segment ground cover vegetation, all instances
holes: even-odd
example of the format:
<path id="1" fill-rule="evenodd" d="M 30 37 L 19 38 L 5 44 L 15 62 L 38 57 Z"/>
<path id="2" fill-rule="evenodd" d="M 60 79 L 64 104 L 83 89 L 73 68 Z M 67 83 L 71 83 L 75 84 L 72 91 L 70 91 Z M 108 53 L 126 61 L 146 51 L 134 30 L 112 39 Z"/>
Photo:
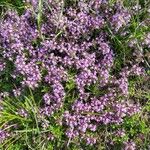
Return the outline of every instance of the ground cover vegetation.
<path id="1" fill-rule="evenodd" d="M 23 0 L 1 0 L 0 3 L 0 149 L 3 150 L 146 150 L 150 149 L 150 48 L 150 0 Z"/>

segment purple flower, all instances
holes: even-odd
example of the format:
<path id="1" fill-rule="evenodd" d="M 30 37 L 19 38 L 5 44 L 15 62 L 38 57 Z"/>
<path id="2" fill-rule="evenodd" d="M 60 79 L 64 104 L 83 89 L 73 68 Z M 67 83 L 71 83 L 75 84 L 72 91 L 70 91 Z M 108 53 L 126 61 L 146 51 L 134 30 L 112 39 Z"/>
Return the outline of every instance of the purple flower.
<path id="1" fill-rule="evenodd" d="M 6 140 L 10 135 L 9 133 L 5 131 L 0 129 L 0 143 L 3 143 L 5 139 Z"/>
<path id="2" fill-rule="evenodd" d="M 4 71 L 6 64 L 5 62 L 1 61 L 0 62 L 0 71 Z"/>
<path id="3" fill-rule="evenodd" d="M 131 142 L 125 142 L 125 146 L 124 150 L 136 150 L 136 146 L 134 142 L 130 141 Z"/>
<path id="4" fill-rule="evenodd" d="M 28 118 L 26 117 L 28 117 L 28 113 L 25 109 L 21 108 L 22 109 L 19 109 L 17 113 L 22 117 Z"/>
<path id="5" fill-rule="evenodd" d="M 12 92 L 14 96 L 22 96 L 24 90 L 29 87 L 37 94 L 43 95 L 39 108 L 38 117 L 45 120 L 41 124 L 41 128 L 47 128 L 52 123 L 47 119 L 53 118 L 55 124 L 64 126 L 66 130 L 65 133 L 68 138 L 68 145 L 74 139 L 79 138 L 86 141 L 90 145 L 96 144 L 97 138 L 92 135 L 98 132 L 99 127 L 111 124 L 121 124 L 125 118 L 140 112 L 141 106 L 137 104 L 131 104 L 129 98 L 129 92 L 128 85 L 130 76 L 138 75 L 139 76 L 144 75 L 144 69 L 139 64 L 131 63 L 131 66 L 123 67 L 119 73 L 113 73 L 114 67 L 115 58 L 118 54 L 115 46 L 111 41 L 112 36 L 107 32 L 106 27 L 108 25 L 112 34 L 117 35 L 126 36 L 131 33 L 125 30 L 129 25 L 132 14 L 120 3 L 116 3 L 111 6 L 108 1 L 104 0 L 84 1 L 80 0 L 67 5 L 62 1 L 53 0 L 43 1 L 42 8 L 42 21 L 40 27 L 37 25 L 38 7 L 38 1 L 32 0 L 26 0 L 23 2 L 32 4 L 32 9 L 28 7 L 22 15 L 18 15 L 16 11 L 12 10 L 7 10 L 6 15 L 0 21 L 0 47 L 1 51 L 0 66 L 0 71 L 5 71 L 6 66 L 8 60 L 15 65 L 10 76 L 16 81 L 11 93 L 3 93 L 1 97 L 5 100 L 5 97 L 11 96 Z M 24 108 L 20 108 L 17 113 L 22 117 L 28 117 L 29 113 Z M 143 44 L 149 47 L 149 34 L 146 34 Z M 50 133 L 46 134 L 47 140 L 53 140 L 55 136 Z M 137 48 L 137 41 L 130 42 L 130 48 Z M 56 113 L 62 114 L 61 122 L 58 119 Z M 123 132 L 118 131 L 117 135 L 124 136 Z M 1 136 L 3 140 L 6 138 L 3 131 Z M 71 78 L 73 85 L 65 86 L 69 83 Z M 36 93 L 36 91 L 40 92 L 41 87 L 43 93 Z M 126 66 L 126 60 L 123 65 Z M 133 147 L 133 144 L 127 143 Z M 109 18 L 109 23 L 107 23 Z"/>

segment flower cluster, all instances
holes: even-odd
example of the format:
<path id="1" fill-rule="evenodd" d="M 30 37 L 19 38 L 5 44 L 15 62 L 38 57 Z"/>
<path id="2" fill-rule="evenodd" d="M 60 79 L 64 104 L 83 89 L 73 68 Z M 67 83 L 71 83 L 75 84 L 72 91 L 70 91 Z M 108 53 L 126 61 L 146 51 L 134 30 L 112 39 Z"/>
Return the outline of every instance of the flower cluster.
<path id="1" fill-rule="evenodd" d="M 149 49 L 150 47 L 150 34 L 149 32 L 146 36 L 145 41 L 144 39 L 144 43 L 148 46 Z"/>
<path id="2" fill-rule="evenodd" d="M 15 65 L 17 73 L 18 72 L 22 74 L 23 76 L 24 74 L 24 80 L 22 82 L 23 85 L 26 85 L 30 87 L 31 88 L 39 87 L 38 86 L 38 82 L 42 81 L 41 80 L 41 76 L 38 66 L 33 62 L 35 61 L 32 61 L 28 63 L 25 62 L 25 57 L 19 56 L 19 54 L 16 58 Z"/>
<path id="3" fill-rule="evenodd" d="M 0 71 L 3 71 L 5 68 L 6 63 L 2 61 L 0 61 Z"/>
<path id="4" fill-rule="evenodd" d="M 80 137 L 91 145 L 96 143 L 96 137 L 87 133 L 97 133 L 97 128 L 102 125 L 117 124 L 121 124 L 124 120 L 125 117 L 133 115 L 140 111 L 140 106 L 136 104 L 131 104 L 129 100 L 128 79 L 129 76 L 142 75 L 145 73 L 138 63 L 122 69 L 119 75 L 113 74 L 112 70 L 115 58 L 114 48 L 111 44 L 108 33 L 104 32 L 106 28 L 107 19 L 107 15 L 110 20 L 110 26 L 114 32 L 118 31 L 129 23 L 131 18 L 130 12 L 122 7 L 113 6 L 115 10 L 111 9 L 107 10 L 108 2 L 104 0 L 100 1 L 95 0 L 91 0 L 87 2 L 80 0 L 72 5 L 66 5 L 63 1 L 59 3 L 55 0 L 50 0 L 43 4 L 41 24 L 37 21 L 38 13 L 29 8 L 20 16 L 16 12 L 11 10 L 7 11 L 4 19 L 0 19 L 0 49 L 3 49 L 1 54 L 4 59 L 11 61 L 14 65 L 14 69 L 12 75 L 17 81 L 17 77 L 23 77 L 19 84 L 15 85 L 15 90 L 11 89 L 15 96 L 19 96 L 22 94 L 22 90 L 26 87 L 32 88 L 34 90 L 42 85 L 48 87 L 42 96 L 42 103 L 39 109 L 39 114 L 45 118 L 50 117 L 56 112 L 62 109 L 66 109 L 65 106 L 67 99 L 66 83 L 68 82 L 70 74 L 73 75 L 75 86 L 72 90 L 76 93 L 76 98 L 72 103 L 68 110 L 63 113 L 63 125 L 66 125 L 66 134 L 70 141 L 79 136 Z M 18 110 L 18 114 L 23 117 L 27 117 L 28 113 L 23 109 Z M 32 0 L 33 1 L 26 0 L 27 3 L 31 3 L 33 5 L 33 9 L 38 9 L 38 5 L 36 1 Z M 97 94 L 93 94 L 92 89 L 89 87 L 93 85 L 97 85 Z M 7 62 L 0 62 L 0 71 L 3 71 Z M 6 134 L 2 131 L 0 131 L 0 140 L 4 140 Z M 144 42 L 149 46 L 149 35 Z M 53 139 L 53 137 L 50 133 L 48 139 Z M 51 6 L 51 8 L 47 7 L 47 4 Z"/>
<path id="5" fill-rule="evenodd" d="M 122 26 L 126 26 L 129 22 L 131 18 L 131 16 L 128 12 L 128 11 L 121 8 L 119 9 L 121 10 L 117 11 L 117 13 L 112 16 L 112 23 L 111 21 L 112 25 L 113 27 L 114 25 L 115 30 L 118 31 Z"/>
<path id="6" fill-rule="evenodd" d="M 123 149 L 128 150 L 128 149 L 135 150 L 136 148 L 136 146 L 134 142 L 130 141 L 125 143 L 125 148 Z"/>
<path id="7" fill-rule="evenodd" d="M 10 134 L 3 130 L 0 130 L 0 143 L 1 143 L 10 136 Z"/>

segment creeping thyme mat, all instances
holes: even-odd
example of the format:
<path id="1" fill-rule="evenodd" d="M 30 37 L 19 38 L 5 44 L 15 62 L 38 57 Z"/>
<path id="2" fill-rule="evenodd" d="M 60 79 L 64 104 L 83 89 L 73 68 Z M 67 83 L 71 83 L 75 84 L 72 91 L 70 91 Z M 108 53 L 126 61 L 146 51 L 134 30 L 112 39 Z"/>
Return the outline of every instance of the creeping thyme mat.
<path id="1" fill-rule="evenodd" d="M 83 150 L 148 150 L 150 147 L 150 85 L 150 26 L 150 2 L 146 0 L 115 1 L 111 0 L 26 0 L 22 2 L 18 0 L 20 6 L 14 4 L 8 1 L 9 6 L 0 6 L 5 9 L 1 12 L 0 23 L 0 149 L 5 150 Z"/>

